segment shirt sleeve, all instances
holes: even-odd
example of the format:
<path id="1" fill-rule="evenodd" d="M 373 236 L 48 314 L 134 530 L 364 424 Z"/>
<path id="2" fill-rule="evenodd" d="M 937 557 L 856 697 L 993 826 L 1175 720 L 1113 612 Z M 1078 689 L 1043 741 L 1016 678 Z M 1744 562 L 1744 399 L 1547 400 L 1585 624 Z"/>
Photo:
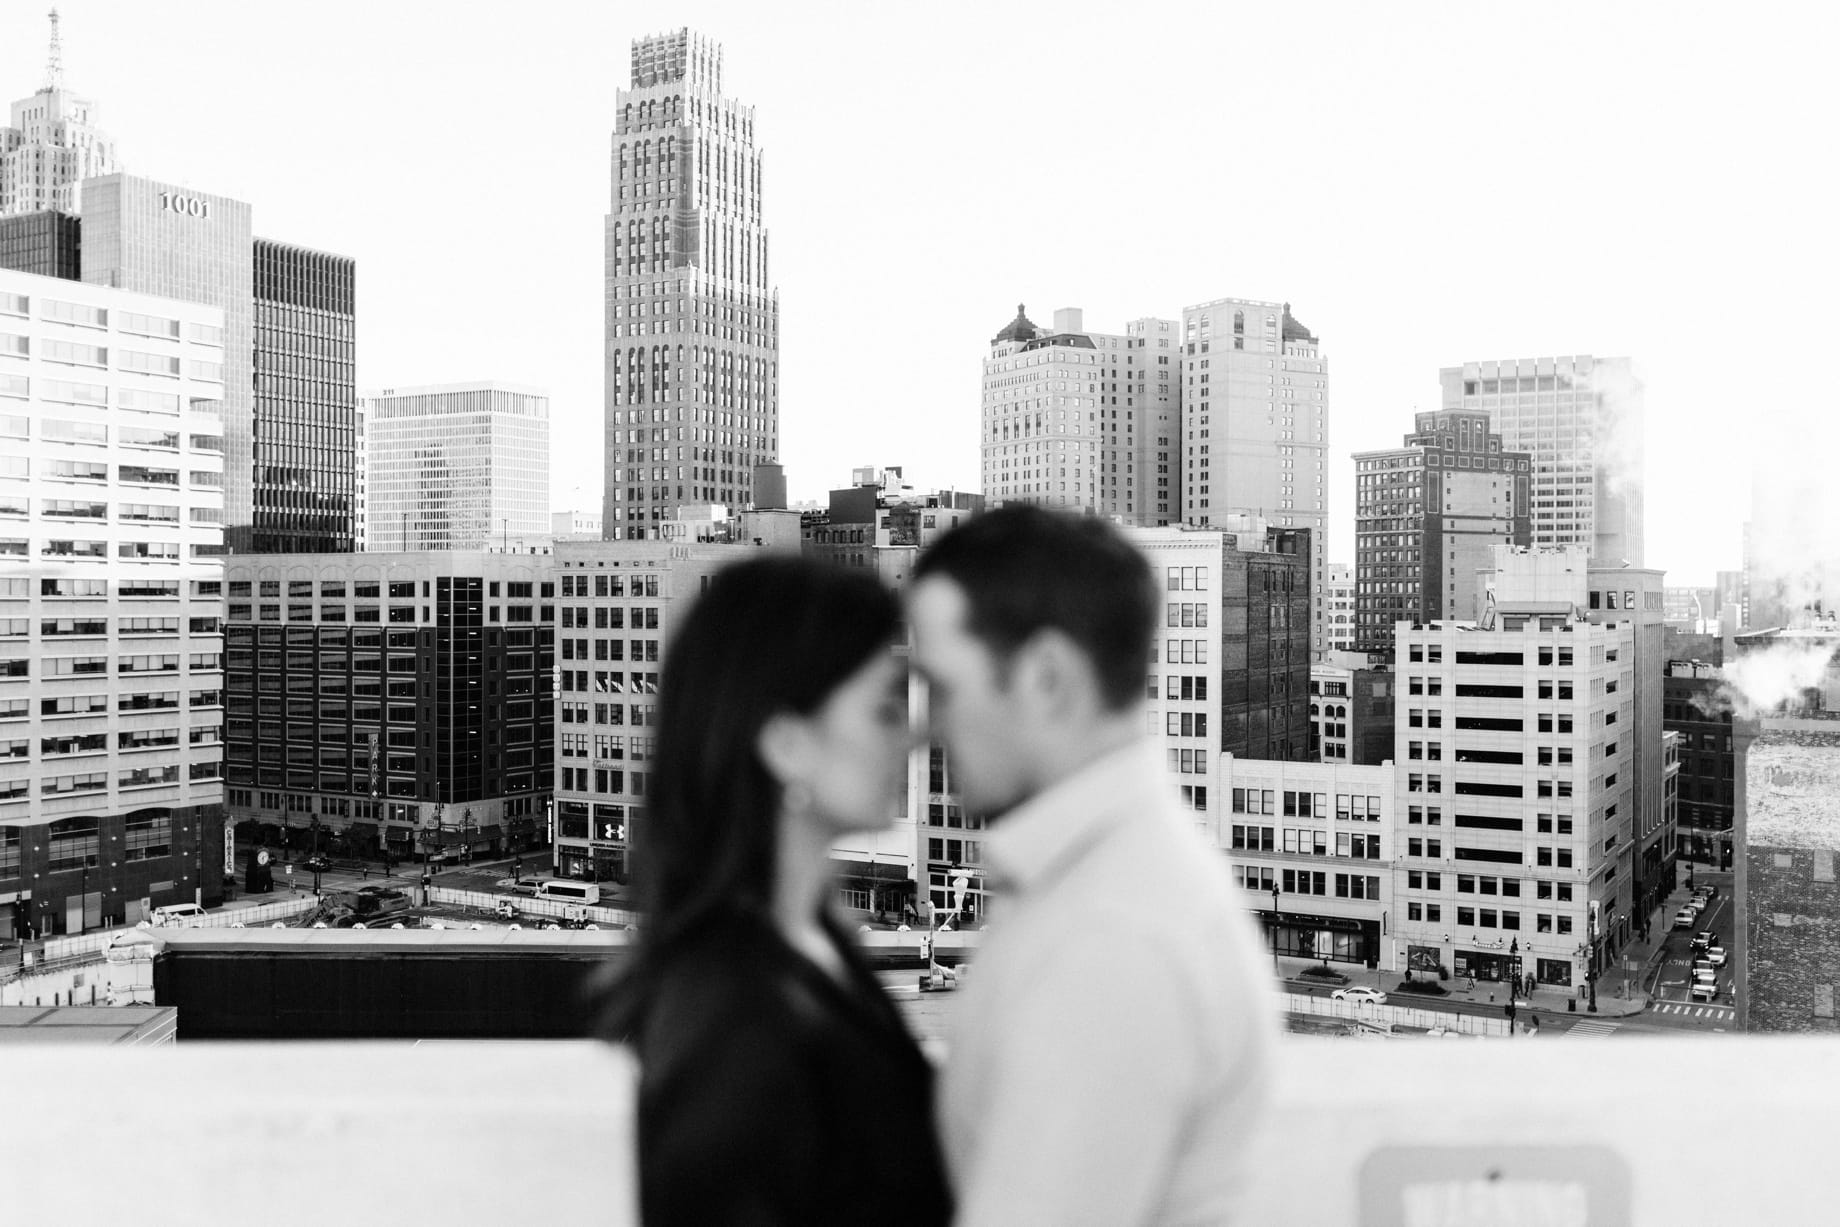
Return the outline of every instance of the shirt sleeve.
<path id="1" fill-rule="evenodd" d="M 730 1017 L 717 1034 L 711 1019 L 689 1025 L 714 1042 L 702 1043 L 697 1035 L 680 1035 L 671 1042 L 676 1054 L 661 1071 L 647 1071 L 640 1093 L 639 1158 L 641 1204 L 646 1227 L 701 1227 L 711 1223 L 740 1227 L 791 1227 L 814 1219 L 814 1174 L 822 1172 L 826 1158 L 822 1132 L 824 1115 L 815 1095 L 820 1080 L 803 1067 L 796 1038 L 764 1018 L 746 1021 Z"/>
<path id="2" fill-rule="evenodd" d="M 1022 1222 L 1123 1227 L 1155 1220 L 1186 1135 L 1203 1060 L 1202 1017 L 1175 960 L 1144 939 L 1076 938 L 1025 984 L 1007 986 L 1003 1033 L 981 1037 L 992 1082 L 983 1089 L 976 1152 L 967 1156 L 960 1174 L 958 1227 L 1001 1227 Z"/>

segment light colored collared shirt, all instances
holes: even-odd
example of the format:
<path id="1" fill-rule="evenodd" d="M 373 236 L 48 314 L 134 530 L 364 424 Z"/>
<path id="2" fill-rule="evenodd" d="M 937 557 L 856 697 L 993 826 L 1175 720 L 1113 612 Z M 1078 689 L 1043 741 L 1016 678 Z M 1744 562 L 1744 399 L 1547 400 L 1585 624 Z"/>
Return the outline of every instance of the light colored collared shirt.
<path id="1" fill-rule="evenodd" d="M 940 1121 L 960 1209 L 958 1227 L 1188 1225 L 1229 1223 L 1243 1180 L 1243 1162 L 1264 1101 L 1277 1006 L 1254 926 L 1232 887 L 1225 855 L 1199 834 L 1191 816 L 1180 807 L 1160 754 L 1146 741 L 1105 756 L 1009 812 L 985 837 L 985 857 L 1005 904 L 987 931 L 962 992 L 940 1092 Z"/>

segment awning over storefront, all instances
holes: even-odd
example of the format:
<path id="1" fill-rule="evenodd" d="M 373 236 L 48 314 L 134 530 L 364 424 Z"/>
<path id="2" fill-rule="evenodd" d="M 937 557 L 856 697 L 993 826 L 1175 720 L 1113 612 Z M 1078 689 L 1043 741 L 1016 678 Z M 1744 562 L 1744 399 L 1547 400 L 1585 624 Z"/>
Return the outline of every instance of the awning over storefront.
<path id="1" fill-rule="evenodd" d="M 909 875 L 905 865 L 894 863 L 866 862 L 859 860 L 833 857 L 831 861 L 832 874 L 838 881 L 862 886 L 895 887 L 911 893 L 917 889 L 916 884 Z"/>

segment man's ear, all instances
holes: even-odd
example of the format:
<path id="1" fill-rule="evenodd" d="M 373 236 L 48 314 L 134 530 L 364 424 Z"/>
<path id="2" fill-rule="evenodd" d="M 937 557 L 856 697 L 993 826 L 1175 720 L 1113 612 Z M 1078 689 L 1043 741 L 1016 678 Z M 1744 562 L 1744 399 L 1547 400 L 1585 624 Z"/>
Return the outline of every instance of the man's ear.
<path id="1" fill-rule="evenodd" d="M 763 725 L 756 739 L 756 751 L 771 775 L 783 785 L 794 779 L 802 778 L 810 756 L 810 740 L 805 720 L 789 712 L 782 711 L 769 718 Z"/>
<path id="2" fill-rule="evenodd" d="M 1034 712 L 1051 723 L 1085 711 L 1091 706 L 1094 682 L 1091 665 L 1083 651 L 1063 631 L 1045 628 L 1034 635 L 1016 651 L 1012 672 L 1015 682 Z"/>

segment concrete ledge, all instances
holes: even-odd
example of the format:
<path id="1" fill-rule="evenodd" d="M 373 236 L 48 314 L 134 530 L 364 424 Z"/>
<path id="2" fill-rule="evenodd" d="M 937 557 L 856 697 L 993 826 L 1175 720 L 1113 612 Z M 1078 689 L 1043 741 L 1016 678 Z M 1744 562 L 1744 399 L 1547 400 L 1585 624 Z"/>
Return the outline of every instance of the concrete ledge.
<path id="1" fill-rule="evenodd" d="M 620 1053 L 587 1041 L 483 1043 L 180 1044 L 151 1050 L 32 1044 L 0 1047 L 0 1080 L 13 1121 L 0 1155 L 7 1223 L 59 1223 L 71 1227 L 258 1221 L 266 1227 L 322 1226 L 335 1218 L 462 1227 L 553 1222 L 637 1225 L 630 1108 L 634 1069 Z"/>
<path id="2" fill-rule="evenodd" d="M 632 1066 L 621 1055 L 589 1042 L 186 1044 L 144 1050 L 84 1046 L 0 1045 L 0 1078 L 16 1123 L 0 1153 L 9 1222 L 113 1227 L 125 1220 L 159 1225 L 255 1215 L 266 1227 L 323 1224 L 330 1215 L 358 1214 L 370 1221 L 468 1227 L 544 1221 L 635 1224 L 631 1123 Z M 1573 1044 L 1560 1037 L 1470 1044 L 1288 1040 L 1278 1048 L 1272 1117 L 1259 1128 L 1245 1169 L 1255 1175 L 1238 1221 L 1269 1227 L 1347 1227 L 1383 1223 L 1582 1222 L 1632 1225 L 1828 1222 L 1840 1182 L 1831 1157 L 1840 1139 L 1840 1041 L 1818 1037 L 1654 1039 L 1623 1036 L 1611 1043 Z M 1680 1070 L 1693 1070 L 1691 1107 L 1658 1103 L 1655 1088 L 1679 1085 Z"/>

